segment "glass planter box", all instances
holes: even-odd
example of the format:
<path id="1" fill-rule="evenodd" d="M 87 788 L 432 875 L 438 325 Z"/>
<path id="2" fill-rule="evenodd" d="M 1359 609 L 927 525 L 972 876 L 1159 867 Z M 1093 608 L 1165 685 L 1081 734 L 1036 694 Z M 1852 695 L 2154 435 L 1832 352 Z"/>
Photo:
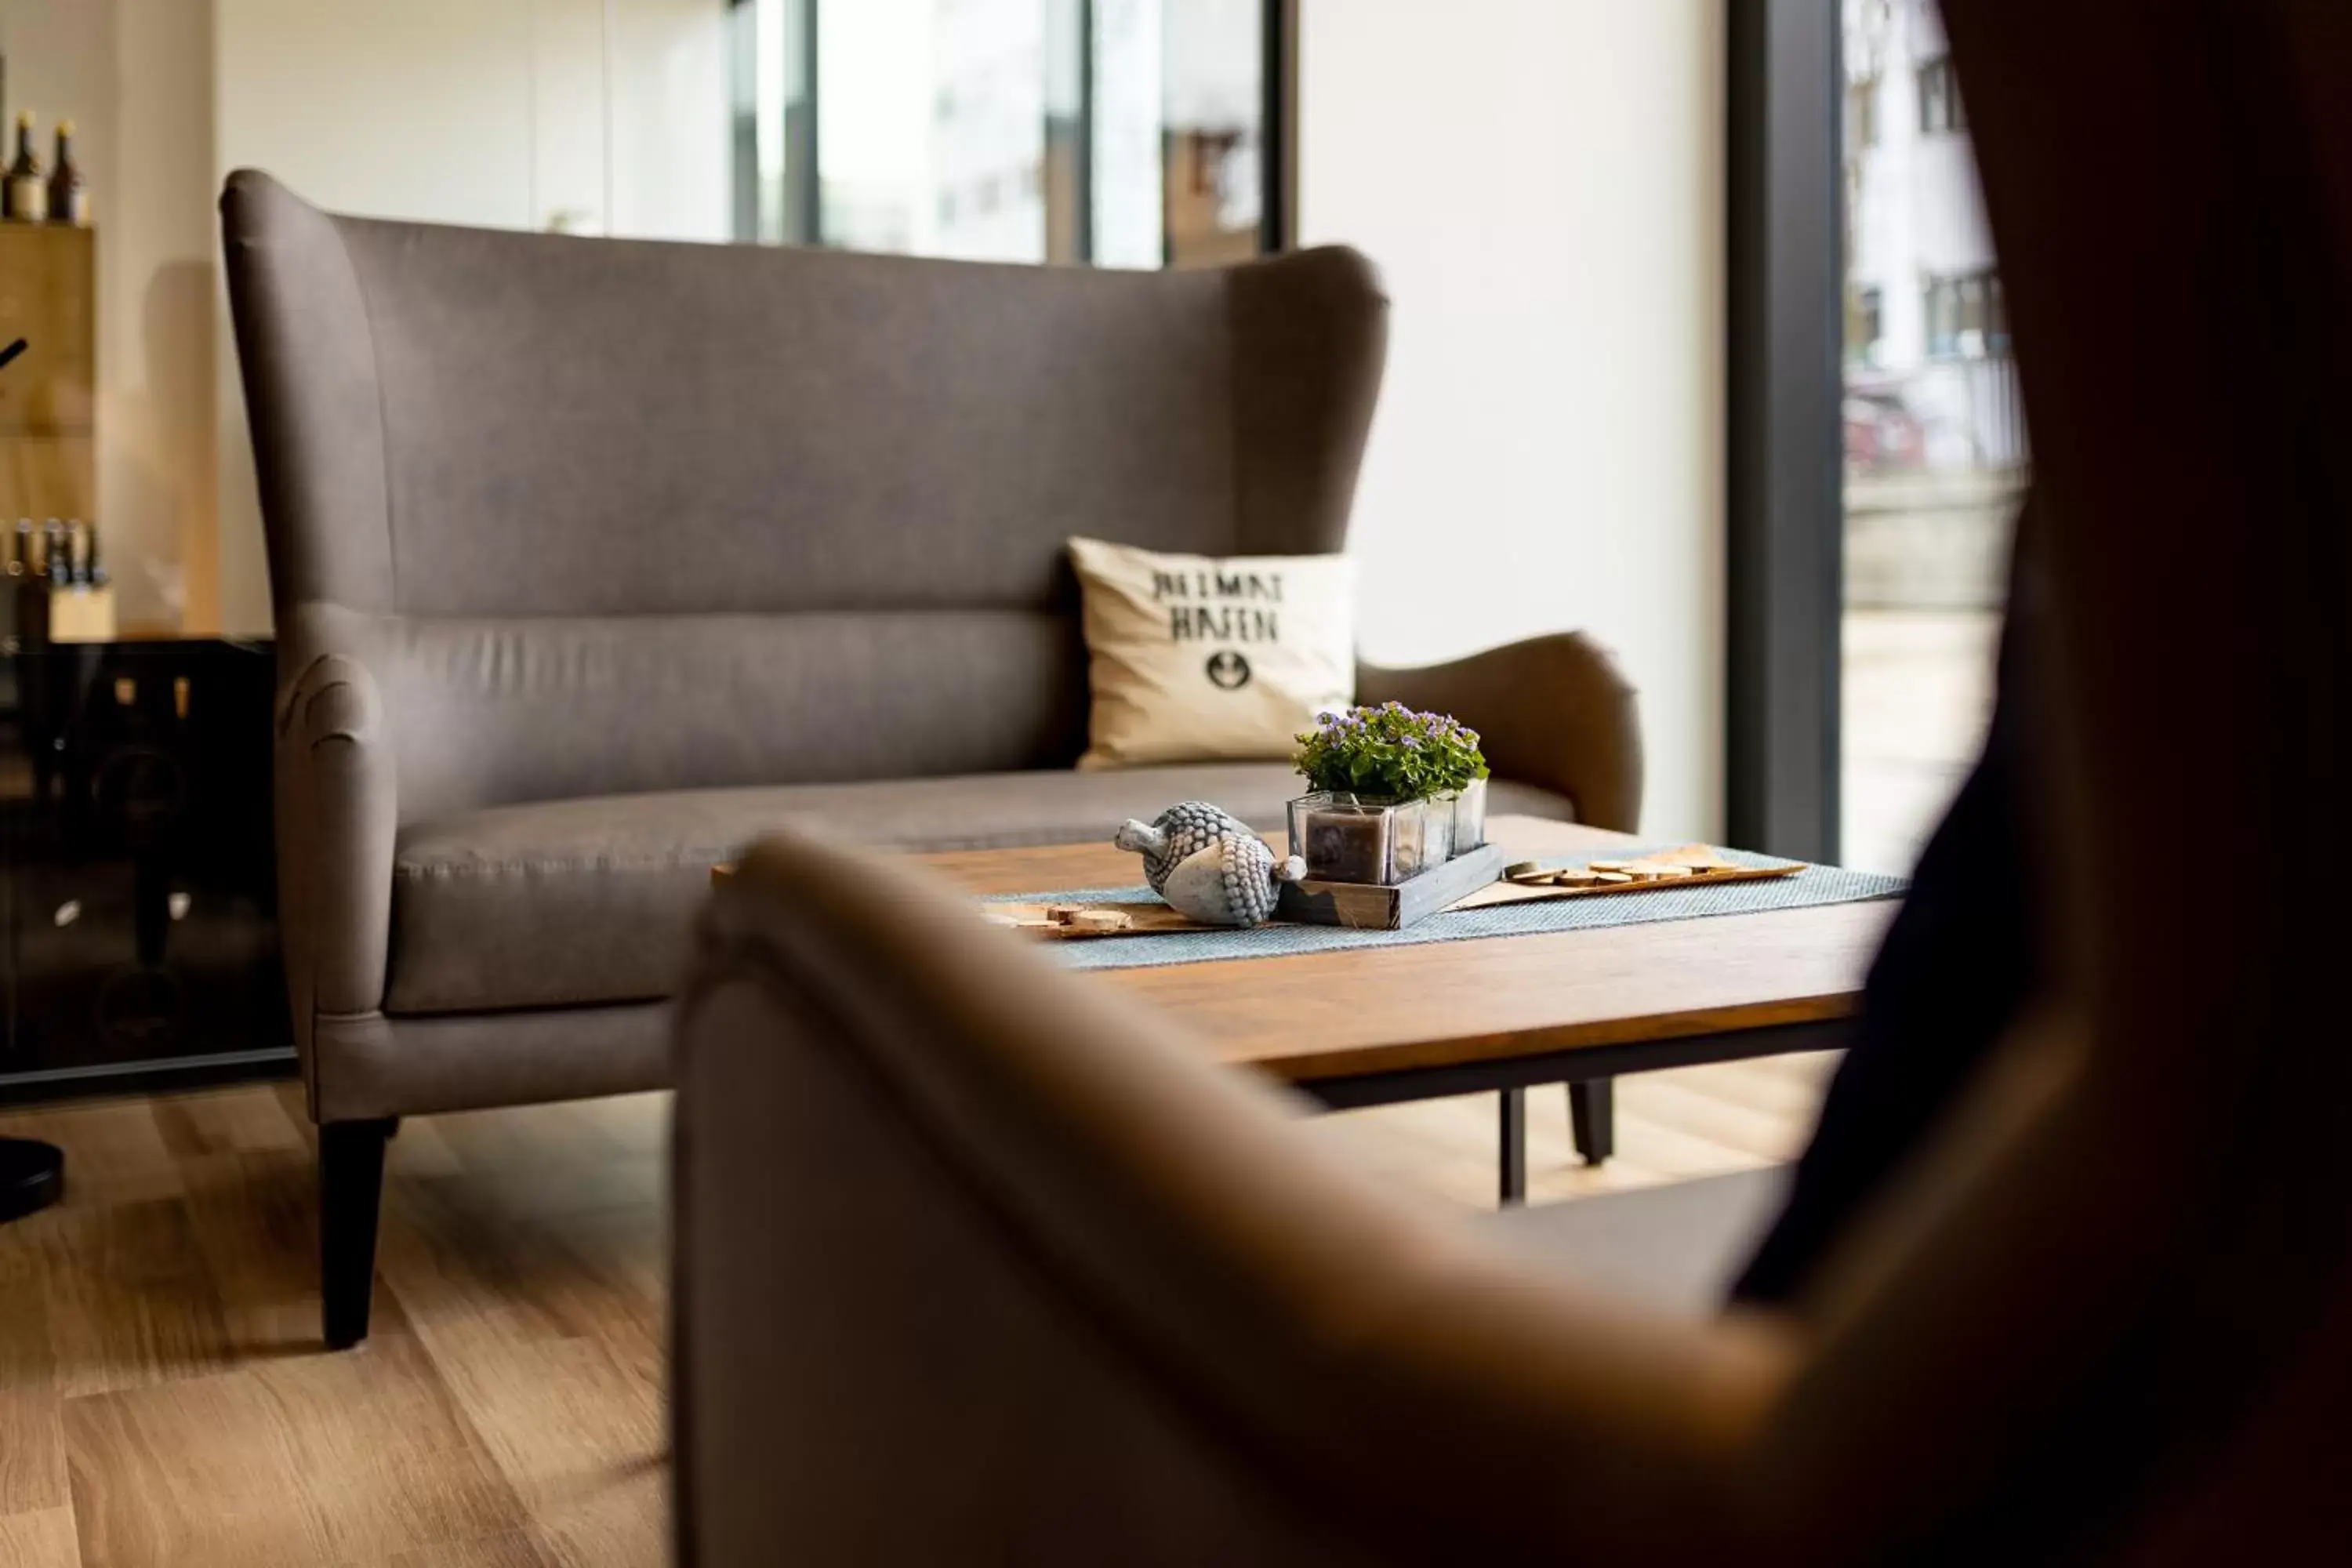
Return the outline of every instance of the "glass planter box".
<path id="1" fill-rule="evenodd" d="M 1483 847 L 1486 842 L 1486 827 L 1487 781 L 1482 778 L 1474 780 L 1453 797 L 1454 812 L 1451 855 L 1458 857 Z"/>
<path id="2" fill-rule="evenodd" d="M 1433 813 L 1433 803 L 1424 799 L 1402 800 L 1320 791 L 1288 803 L 1289 852 L 1305 859 L 1309 879 L 1393 886 L 1410 879 L 1427 866 L 1443 863 L 1443 849 L 1434 859 L 1428 855 L 1428 827 L 1433 814 L 1445 816 L 1445 840 L 1451 841 L 1451 809 Z"/>
<path id="3" fill-rule="evenodd" d="M 1445 864 L 1456 852 L 1456 795 L 1451 792 L 1429 797 L 1425 800 L 1421 865 L 1424 869 Z"/>
<path id="4" fill-rule="evenodd" d="M 1461 791 L 1411 801 L 1323 791 L 1291 801 L 1288 807 L 1290 853 L 1305 858 L 1310 879 L 1393 886 L 1485 845 L 1486 780 L 1476 780 Z"/>

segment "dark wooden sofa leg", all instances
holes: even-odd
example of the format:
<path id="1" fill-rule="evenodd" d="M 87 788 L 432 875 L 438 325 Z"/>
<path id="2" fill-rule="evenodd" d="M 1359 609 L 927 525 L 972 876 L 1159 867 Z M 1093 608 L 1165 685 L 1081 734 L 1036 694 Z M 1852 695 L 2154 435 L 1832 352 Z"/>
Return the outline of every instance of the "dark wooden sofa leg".
<path id="1" fill-rule="evenodd" d="M 1599 1165 L 1613 1155 L 1613 1079 L 1601 1079 L 1569 1084 L 1571 1131 L 1575 1148 L 1588 1164 Z"/>
<path id="2" fill-rule="evenodd" d="M 358 1344 L 368 1333 L 385 1143 L 396 1122 L 387 1120 L 326 1122 L 319 1128 L 320 1209 L 319 1215 L 323 1333 L 328 1349 L 341 1350 Z"/>

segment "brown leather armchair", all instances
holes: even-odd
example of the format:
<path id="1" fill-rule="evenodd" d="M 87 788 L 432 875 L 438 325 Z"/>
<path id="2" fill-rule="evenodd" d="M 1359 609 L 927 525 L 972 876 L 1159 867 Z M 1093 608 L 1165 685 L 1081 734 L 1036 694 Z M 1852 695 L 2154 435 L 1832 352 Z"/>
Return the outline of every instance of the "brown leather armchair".
<path id="1" fill-rule="evenodd" d="M 666 1015 L 710 867 L 782 820 L 813 820 L 861 841 L 929 848 L 1106 837 L 1125 819 L 1193 795 L 1271 824 L 1297 784 L 1282 763 L 1076 773 L 1087 712 L 1085 660 L 1063 542 L 1072 533 L 1210 554 L 1339 550 L 1383 360 L 1386 303 L 1360 256 L 1326 248 L 1229 268 L 1163 273 L 988 266 L 798 249 L 609 241 L 352 219 L 318 211 L 262 174 L 232 174 L 222 201 L 226 261 L 268 535 L 280 662 L 278 804 L 289 991 L 311 1113 L 320 1124 L 326 1338 L 340 1346 L 365 1333 L 383 1141 L 396 1116 L 639 1089 L 666 1081 Z M 1497 809 L 1633 826 L 1641 766 L 1632 692 L 1598 649 L 1563 636 L 1433 671 L 1364 671 L 1364 693 L 1445 706 L 1491 734 Z"/>
<path id="2" fill-rule="evenodd" d="M 2179 1101 L 2210 1111 L 2203 1089 L 2143 1039 L 2116 1039 L 2076 997 L 2017 1041 L 1949 1138 L 1832 1261 L 1824 1284 L 1790 1312 L 1658 1310 L 1588 1258 L 1541 1252 L 1542 1226 L 1432 1212 L 1360 1174 L 1294 1128 L 1298 1108 L 1115 991 L 1063 972 L 900 867 L 811 840 L 776 837 L 755 849 L 705 916 L 702 964 L 681 1005 L 674 1182 L 673 1418 L 678 1562 L 1147 1563 L 1776 1563 L 2108 1561 L 2116 1529 L 2179 1531 L 2247 1446 L 2318 1439 L 2352 1383 L 2349 1181 L 2336 1159 L 2297 1206 L 2328 1229 L 2269 1237 L 2278 1196 L 2255 1173 L 2314 1165 L 2250 1151 L 2225 1175 L 2181 1155 Z M 2262 1053 L 2276 1093 L 2293 1093 L 2290 1062 L 2341 1053 L 2314 1038 L 2308 1049 Z M 2282 1333 L 2258 1352 L 2231 1334 Z"/>
<path id="3" fill-rule="evenodd" d="M 2186 7 L 1983 0 L 1944 8 L 1984 170 L 2035 437 L 2035 524 L 2050 597 L 2021 784 L 2048 940 L 2035 1005 L 1785 1309 L 1698 1318 L 1652 1314 L 1370 1185 L 1296 1135 L 1276 1096 L 1210 1065 L 1186 1039 L 885 868 L 804 841 L 765 845 L 713 905 L 680 1025 L 674 1377 L 681 1562 L 1341 1563 L 2318 1563 L 2352 1561 L 2352 1074 L 2341 982 L 2352 911 L 2324 844 L 2261 842 L 2339 818 L 2352 766 L 2352 448 L 2343 440 L 2352 283 L 2352 11 L 2306 0 L 2238 0 Z M 2187 835 L 2246 849 L 2184 852 Z"/>

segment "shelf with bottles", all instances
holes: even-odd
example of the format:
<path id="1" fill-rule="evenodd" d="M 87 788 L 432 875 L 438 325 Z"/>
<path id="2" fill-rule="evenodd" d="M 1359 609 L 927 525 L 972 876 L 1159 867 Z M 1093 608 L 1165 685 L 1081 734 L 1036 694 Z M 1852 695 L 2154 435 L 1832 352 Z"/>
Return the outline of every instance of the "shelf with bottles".
<path id="1" fill-rule="evenodd" d="M 55 131 L 55 161 L 45 168 L 35 147 L 36 116 L 30 109 L 16 115 L 16 149 L 0 184 L 0 219 L 22 223 L 41 222 L 87 227 L 91 220 L 89 188 L 72 152 L 73 121 L 60 120 Z"/>
<path id="2" fill-rule="evenodd" d="M 0 574 L 11 589 L 1 615 L 0 643 L 8 652 L 46 644 L 97 642 L 112 639 L 117 630 L 114 595 L 107 568 L 100 558 L 96 525 L 79 519 L 48 519 L 40 523 L 24 517 L 0 538 Z"/>

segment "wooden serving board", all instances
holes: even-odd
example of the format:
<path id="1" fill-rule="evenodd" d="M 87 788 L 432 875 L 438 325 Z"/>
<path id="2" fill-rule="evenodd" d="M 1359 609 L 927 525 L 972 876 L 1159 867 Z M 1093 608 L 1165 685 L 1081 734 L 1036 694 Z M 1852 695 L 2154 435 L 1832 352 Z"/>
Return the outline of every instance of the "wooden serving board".
<path id="1" fill-rule="evenodd" d="M 1308 881 L 1282 888 L 1276 924 L 1318 924 L 1376 930 L 1402 930 L 1427 915 L 1465 903 L 1465 894 L 1493 885 L 1507 858 L 1499 848 L 1489 845 L 1394 887 Z M 1161 901 L 1046 904 L 992 900 L 982 907 L 989 922 L 1047 940 L 1061 941 L 1226 930 L 1192 921 Z M 1122 916 L 1124 923 L 1091 921 L 1083 916 Z"/>
<path id="2" fill-rule="evenodd" d="M 1704 886 L 1773 879 L 1796 875 L 1810 868 L 1801 863 L 1768 868 L 1739 867 L 1724 860 L 1722 852 L 1706 845 L 1691 845 L 1655 855 L 1613 861 L 1604 855 L 1591 859 L 1636 868 L 1679 868 L 1685 874 L 1587 887 L 1570 887 L 1507 879 L 1471 894 L 1451 907 L 1457 909 L 1475 909 L 1529 901 L 1645 893 Z M 1574 862 L 1550 868 L 1555 870 L 1590 862 Z"/>
<path id="3" fill-rule="evenodd" d="M 992 924 L 1007 927 L 1024 935 L 1058 941 L 1163 934 L 1227 929 L 1201 924 L 1187 918 L 1164 902 L 1155 900 L 1146 902 L 1108 901 L 1058 904 L 991 901 L 982 906 L 983 916 Z M 1055 910 L 1116 913 L 1126 918 L 1128 924 L 1117 927 L 1071 924 L 1055 918 Z"/>

